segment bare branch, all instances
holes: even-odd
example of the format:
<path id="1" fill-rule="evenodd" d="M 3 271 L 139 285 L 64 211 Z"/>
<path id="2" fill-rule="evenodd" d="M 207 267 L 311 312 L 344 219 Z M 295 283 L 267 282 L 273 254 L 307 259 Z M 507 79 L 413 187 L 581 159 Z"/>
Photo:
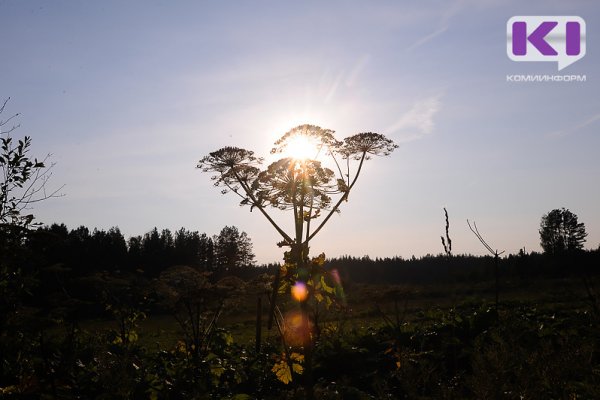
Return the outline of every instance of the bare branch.
<path id="1" fill-rule="evenodd" d="M 491 246 L 484 240 L 477 227 L 475 222 L 473 222 L 473 226 L 471 226 L 471 224 L 467 218 L 467 222 L 470 229 L 488 251 L 493 255 L 497 257 L 498 256 L 504 253 L 506 251 L 502 251 L 499 254 L 497 250 L 493 250 Z"/>

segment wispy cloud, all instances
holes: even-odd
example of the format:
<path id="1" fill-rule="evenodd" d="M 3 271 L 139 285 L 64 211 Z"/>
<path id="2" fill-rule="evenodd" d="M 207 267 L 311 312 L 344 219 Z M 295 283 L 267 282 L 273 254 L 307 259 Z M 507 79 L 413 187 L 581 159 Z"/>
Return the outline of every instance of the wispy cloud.
<path id="1" fill-rule="evenodd" d="M 370 58 L 370 54 L 364 54 L 357 60 L 351 70 L 347 73 L 343 70 L 338 73 L 336 77 L 333 81 L 329 80 L 326 84 L 328 88 L 326 92 L 325 99 L 325 103 L 330 103 L 333 99 L 341 85 L 343 80 L 343 82 L 346 87 L 351 87 L 355 84 L 358 79 L 360 74 L 365 68 Z M 321 79 L 325 81 L 325 76 Z"/>
<path id="2" fill-rule="evenodd" d="M 337 91 L 338 87 L 340 84 L 342 80 L 344 75 L 341 71 L 337 76 L 335 80 L 331 83 L 331 85 L 325 97 L 325 103 L 329 103 L 333 98 Z"/>
<path id="3" fill-rule="evenodd" d="M 427 43 L 442 34 L 446 32 L 449 28 L 449 24 L 450 20 L 464 8 L 465 4 L 465 0 L 458 0 L 449 4 L 447 8 L 443 9 L 439 17 L 439 21 L 435 30 L 421 37 L 409 46 L 407 47 L 406 51 L 411 51 Z"/>
<path id="4" fill-rule="evenodd" d="M 436 11 L 439 19 L 437 24 L 432 24 L 438 27 L 431 32 L 422 36 L 409 46 L 407 47 L 406 51 L 411 51 L 425 44 L 443 34 L 449 29 L 451 21 L 454 17 L 468 9 L 475 7 L 482 8 L 494 7 L 499 4 L 499 0 L 456 0 L 456 1 L 448 3 L 447 7 Z"/>
<path id="5" fill-rule="evenodd" d="M 434 119 L 441 107 L 441 94 L 439 94 L 416 102 L 410 110 L 404 114 L 385 131 L 389 134 L 393 134 L 401 142 L 406 142 L 418 139 L 433 132 L 435 126 Z"/>
<path id="6" fill-rule="evenodd" d="M 356 83 L 358 77 L 370 60 L 371 56 L 368 54 L 363 54 L 355 64 L 349 73 L 345 81 L 345 84 L 350 87 Z"/>
<path id="7" fill-rule="evenodd" d="M 429 34 L 422 37 L 415 42 L 407 48 L 407 51 L 411 51 L 419 47 L 447 31 L 448 27 L 449 26 L 443 26 L 432 32 Z"/>
<path id="8" fill-rule="evenodd" d="M 597 113 L 580 123 L 572 127 L 552 132 L 549 136 L 557 137 L 561 137 L 569 135 L 574 133 L 600 120 L 600 113 Z"/>

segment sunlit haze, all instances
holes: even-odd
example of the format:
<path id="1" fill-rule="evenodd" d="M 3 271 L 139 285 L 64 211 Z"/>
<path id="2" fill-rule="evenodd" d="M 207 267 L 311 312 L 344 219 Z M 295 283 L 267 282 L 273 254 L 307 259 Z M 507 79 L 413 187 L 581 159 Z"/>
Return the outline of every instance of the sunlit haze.
<path id="1" fill-rule="evenodd" d="M 491 246 L 510 255 L 522 249 L 540 251 L 539 228 L 541 216 L 554 208 L 567 207 L 584 223 L 589 234 L 585 248 L 597 248 L 600 243 L 600 107 L 599 50 L 600 3 L 593 1 L 539 1 L 460 0 L 412 2 L 76 2 L 18 1 L 0 2 L 0 29 L 3 60 L 0 66 L 0 98 L 10 98 L 5 115 L 19 113 L 20 128 L 12 135 L 31 135 L 35 157 L 50 153 L 56 165 L 49 187 L 64 186 L 64 196 L 37 204 L 32 211 L 40 222 L 107 229 L 117 225 L 126 237 L 143 234 L 155 227 L 174 230 L 182 227 L 212 235 L 232 224 L 251 236 L 258 263 L 281 261 L 280 236 L 257 210 L 239 206 L 240 199 L 231 193 L 222 195 L 207 175 L 194 167 L 203 156 L 225 146 L 246 148 L 268 161 L 275 141 L 290 129 L 304 123 L 334 130 L 337 140 L 361 132 L 379 132 L 401 145 L 391 156 L 368 160 L 350 197 L 311 243 L 311 254 L 387 257 L 437 254 L 443 251 L 440 239 L 445 227 L 443 207 L 448 209 L 454 254 L 486 252 L 465 222 L 473 219 Z M 511 61 L 507 56 L 506 23 L 515 15 L 578 15 L 587 22 L 587 55 L 558 73 L 556 63 Z M 507 82 L 506 76 L 511 75 L 586 75 L 586 82 Z M 300 158 L 314 156 L 314 147 L 299 142 L 290 144 L 290 155 Z M 289 230 L 294 222 L 288 212 L 270 209 L 276 221 Z"/>
<path id="2" fill-rule="evenodd" d="M 282 156 L 294 158 L 299 160 L 308 159 L 318 159 L 320 149 L 317 145 L 316 141 L 305 135 L 298 134 L 291 137 L 287 142 L 285 150 Z"/>

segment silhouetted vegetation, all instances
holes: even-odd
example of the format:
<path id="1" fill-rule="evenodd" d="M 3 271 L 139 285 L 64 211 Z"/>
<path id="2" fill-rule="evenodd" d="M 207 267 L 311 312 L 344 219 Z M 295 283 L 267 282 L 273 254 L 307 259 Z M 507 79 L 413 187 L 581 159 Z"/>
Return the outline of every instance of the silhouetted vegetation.
<path id="1" fill-rule="evenodd" d="M 440 254 L 406 259 L 399 257 L 385 258 L 355 257 L 345 256 L 328 260 L 329 268 L 336 268 L 345 281 L 374 284 L 431 284 L 474 283 L 495 280 L 495 264 L 493 256 L 456 255 L 449 258 Z M 596 273 L 597 267 L 600 263 L 600 249 L 595 249 L 568 256 L 552 256 L 535 252 L 529 253 L 522 252 L 499 259 L 499 273 L 502 279 L 516 279 L 529 280 L 555 278 L 577 277 L 586 271 Z"/>
<path id="2" fill-rule="evenodd" d="M 545 253 L 555 254 L 578 251 L 582 249 L 586 239 L 587 235 L 584 224 L 578 221 L 578 217 L 567 209 L 563 208 L 553 210 L 543 216 L 541 221 L 540 228 L 541 245 Z"/>
<path id="3" fill-rule="evenodd" d="M 507 293 L 497 314 L 493 306 L 494 261 L 492 257 L 433 255 L 409 259 L 395 258 L 343 257 L 329 260 L 323 268 L 337 273 L 344 285 L 346 306 L 332 311 L 321 310 L 316 320 L 319 344 L 314 354 L 314 391 L 317 398 L 407 398 L 568 397 L 597 398 L 600 377 L 591 371 L 599 369 L 597 300 L 586 293 L 579 277 L 586 273 L 593 293 L 598 274 L 599 249 L 562 257 L 536 253 L 512 255 L 499 259 L 500 276 Z M 227 331 L 223 316 L 253 318 L 251 307 L 242 305 L 258 293 L 267 293 L 273 266 L 240 267 L 218 273 L 202 266 L 172 266 L 145 271 L 143 262 L 130 262 L 130 250 L 116 227 L 102 233 L 81 228 L 69 231 L 63 224 L 38 229 L 16 250 L 23 264 L 21 289 L 2 299 L 13 311 L 2 327 L 0 385 L 5 396 L 22 397 L 32 393 L 61 398 L 203 398 L 248 395 L 240 398 L 280 398 L 304 390 L 296 383 L 283 384 L 285 370 L 273 368 L 273 358 L 296 365 L 293 352 L 281 359 L 277 336 L 266 336 L 258 353 L 253 341 L 244 341 Z M 179 339 L 170 341 L 158 336 L 148 340 L 142 324 L 166 313 L 174 316 Z M 148 243 L 168 242 L 168 233 L 142 235 L 142 248 L 152 249 Z M 91 256 L 107 251 L 116 261 L 104 265 Z M 89 320 L 102 321 L 102 328 L 84 328 Z M 177 254 L 174 245 L 156 247 Z M 85 242 L 89 253 L 75 251 Z M 179 236 L 197 236 L 192 232 L 184 231 Z"/>
<path id="4" fill-rule="evenodd" d="M 14 227 L 26 228 L 31 225 L 34 218 L 33 214 L 28 213 L 31 205 L 59 195 L 60 189 L 51 190 L 47 187 L 47 183 L 51 177 L 54 164 L 48 164 L 49 154 L 42 159 L 32 158 L 29 154 L 31 146 L 31 137 L 27 136 L 15 141 L 11 133 L 18 129 L 19 125 L 11 125 L 11 123 L 19 114 L 12 115 L 5 119 L 2 117 L 9 99 L 4 100 L 0 108 L 0 222 L 2 226 L 10 225 Z"/>
<path id="5" fill-rule="evenodd" d="M 382 134 L 370 132 L 359 133 L 340 140 L 336 139 L 332 130 L 305 123 L 290 130 L 274 143 L 271 154 L 289 154 L 270 164 L 266 169 L 261 169 L 263 159 L 255 156 L 253 151 L 234 147 L 225 147 L 211 153 L 200 160 L 198 166 L 203 172 L 210 172 L 215 186 L 223 188 L 222 193 L 234 193 L 242 199 L 239 205 L 249 205 L 251 211 L 256 208 L 282 237 L 277 246 L 290 248 L 284 254 L 284 263 L 276 272 L 271 295 L 268 325 L 270 330 L 277 311 L 282 315 L 281 321 L 276 321 L 283 346 L 283 356 L 272 368 L 280 380 L 286 384 L 302 374 L 306 399 L 314 399 L 312 371 L 312 354 L 317 343 L 310 332 L 316 319 L 319 303 L 323 302 L 328 309 L 339 297 L 338 289 L 328 281 L 324 268 L 324 254 L 310 259 L 309 254 L 311 240 L 317 235 L 334 214 L 340 212 L 340 206 L 348 197 L 355 185 L 366 161 L 375 156 L 389 156 L 398 146 Z M 296 331 L 303 341 L 295 345 L 285 339 L 283 326 L 293 317 L 284 316 L 279 309 L 278 292 L 285 293 L 290 287 L 300 310 L 294 315 L 301 325 Z M 294 230 L 288 233 L 269 214 L 272 209 L 288 212 L 293 221 Z M 324 160 L 329 160 L 338 172 L 323 165 Z"/>
<path id="6" fill-rule="evenodd" d="M 307 270 L 300 269 L 288 251 L 285 264 L 255 266 L 251 239 L 237 228 L 226 226 L 214 237 L 197 231 L 158 229 L 126 239 L 117 226 L 109 229 L 69 228 L 63 224 L 32 227 L 33 217 L 9 201 L 0 225 L 0 397 L 19 399 L 298 399 L 312 397 L 320 399 L 559 398 L 600 398 L 600 302 L 597 293 L 600 249 L 583 251 L 579 246 L 542 253 L 520 253 L 504 257 L 490 248 L 490 256 L 452 255 L 447 212 L 443 254 L 404 258 L 342 257 L 326 260 L 324 254 L 301 263 Z M 3 148 L 5 166 L 17 168 L 18 183 L 25 187 L 37 162 L 28 161 L 26 140 L 15 153 L 8 145 Z M 276 332 L 262 336 L 262 313 L 272 311 Z M 312 297 L 310 321 L 294 309 Z M 500 281 L 503 292 L 502 303 L 492 302 Z M 295 243 L 308 243 L 308 226 Z M 308 256 L 307 247 L 298 254 Z"/>
<path id="7" fill-rule="evenodd" d="M 173 235 L 169 229 L 158 230 L 156 227 L 146 234 L 125 239 L 118 227 L 112 227 L 106 231 L 97 229 L 90 230 L 83 226 L 70 230 L 63 224 L 55 224 L 32 230 L 19 246 L 21 252 L 31 255 L 25 264 L 26 270 L 33 274 L 42 275 L 44 279 L 43 290 L 59 293 L 81 292 L 81 281 L 93 276 L 129 275 L 147 279 L 155 278 L 168 268 L 174 266 L 187 266 L 199 271 L 214 273 L 221 276 L 231 269 L 242 269 L 254 266 L 254 256 L 251 241 L 245 232 L 241 232 L 235 227 L 225 227 L 220 234 L 210 237 L 206 234 L 180 228 Z"/>
<path id="8" fill-rule="evenodd" d="M 18 246 L 12 245 L 12 265 L 22 266 L 17 280 L 7 279 L 3 288 L 2 363 L 0 382 L 4 395 L 19 398 L 33 392 L 61 398 L 200 398 L 233 396 L 242 393 L 252 398 L 278 398 L 303 392 L 298 383 L 283 383 L 287 369 L 273 366 L 273 358 L 300 368 L 293 353 L 280 355 L 277 336 L 266 336 L 258 353 L 254 342 L 241 340 L 225 329 L 223 318 L 253 317 L 250 299 L 267 294 L 275 266 L 218 267 L 204 249 L 216 249 L 212 237 L 181 229 L 174 236 L 167 230 L 155 230 L 126 241 L 117 227 L 104 230 L 72 229 L 57 224 L 30 232 Z M 598 397 L 599 377 L 590 371 L 598 368 L 598 304 L 594 286 L 597 279 L 600 249 L 559 255 L 520 252 L 499 259 L 500 278 L 507 293 L 498 312 L 493 307 L 494 257 L 440 254 L 408 259 L 396 258 L 342 257 L 329 260 L 323 265 L 330 277 L 334 270 L 344 286 L 344 305 L 334 311 L 319 310 L 316 320 L 319 344 L 314 354 L 314 392 L 318 398 L 362 398 L 388 395 L 392 398 L 495 397 L 563 397 L 576 394 L 584 398 Z M 173 315 L 179 338 L 173 342 L 157 336 L 150 345 L 141 326 L 163 314 Z M 538 288 L 556 281 L 564 282 L 554 289 L 539 292 Z M 81 328 L 91 320 L 103 322 L 100 329 Z M 433 302 L 434 306 L 420 306 L 422 301 Z M 251 321 L 248 330 L 255 330 Z"/>

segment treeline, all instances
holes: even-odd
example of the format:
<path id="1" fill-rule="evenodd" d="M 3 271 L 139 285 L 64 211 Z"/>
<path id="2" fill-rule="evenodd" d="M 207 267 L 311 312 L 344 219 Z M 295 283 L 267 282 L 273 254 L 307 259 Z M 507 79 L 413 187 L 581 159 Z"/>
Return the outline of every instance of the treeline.
<path id="1" fill-rule="evenodd" d="M 65 224 L 55 224 L 28 231 L 18 239 L 19 235 L 9 229 L 0 230 L 0 243 L 5 251 L 0 252 L 0 267 L 14 264 L 13 275 L 4 280 L 14 287 L 6 293 L 21 293 L 18 299 L 4 298 L 5 306 L 11 308 L 21 300 L 28 306 L 41 309 L 47 314 L 56 313 L 88 318 L 104 315 L 106 305 L 116 301 L 136 304 L 145 310 L 165 311 L 157 306 L 156 284 L 163 272 L 174 266 L 184 266 L 201 273 L 207 273 L 213 281 L 238 271 L 253 271 L 255 264 L 252 242 L 248 235 L 234 226 L 225 226 L 218 234 L 213 236 L 183 228 L 173 232 L 168 229 L 159 230 L 155 228 L 144 234 L 126 239 L 118 227 L 91 230 L 83 226 L 70 230 Z M 23 294 L 19 287 L 27 288 Z M 5 276 L 8 270 L 1 270 Z"/>
<path id="2" fill-rule="evenodd" d="M 227 276 L 235 276 L 248 282 L 262 274 L 275 275 L 278 264 L 256 266 L 251 239 L 236 227 L 224 227 L 217 236 L 183 229 L 175 231 L 154 229 L 144 234 L 126 239 L 117 227 L 104 230 L 81 227 L 69 230 L 64 224 L 56 224 L 31 231 L 19 245 L 10 247 L 15 254 L 2 254 L 2 258 L 12 258 L 11 264 L 19 266 L 21 274 L 30 281 L 23 283 L 31 294 L 25 297 L 27 305 L 89 316 L 103 315 L 104 304 L 112 302 L 108 297 L 125 294 L 142 300 L 145 308 L 161 312 L 165 310 L 154 306 L 155 284 L 163 272 L 174 266 L 186 266 L 208 274 L 213 283 Z M 329 259 L 325 267 L 330 271 L 336 270 L 344 283 L 391 284 L 443 284 L 483 282 L 495 279 L 496 263 L 493 257 L 466 255 L 448 256 L 440 254 L 404 259 L 400 257 L 386 258 L 354 257 L 347 256 Z M 498 272 L 501 280 L 528 280 L 574 276 L 597 275 L 600 270 L 600 249 L 585 251 L 577 251 L 556 255 L 522 252 L 498 259 Z"/>
<path id="3" fill-rule="evenodd" d="M 407 259 L 400 257 L 384 258 L 356 257 L 346 256 L 330 259 L 327 266 L 331 270 L 335 269 L 346 282 L 381 284 L 391 284 L 414 283 L 418 284 L 439 283 L 478 282 L 495 279 L 496 260 L 491 256 L 458 255 L 450 257 L 440 254 Z M 555 255 L 521 251 L 517 254 L 510 255 L 498 259 L 498 273 L 504 279 L 521 279 L 554 278 L 600 274 L 600 248 L 595 250 L 577 251 Z"/>
<path id="4" fill-rule="evenodd" d="M 173 232 L 168 229 L 159 230 L 155 228 L 143 235 L 134 236 L 126 240 L 117 226 L 106 230 L 95 229 L 91 231 L 83 226 L 70 230 L 63 224 L 54 224 L 37 229 L 29 235 L 23 244 L 24 250 L 30 255 L 29 266 L 33 269 L 49 266 L 59 266 L 74 276 L 82 276 L 98 271 L 117 272 L 137 272 L 149 277 L 156 277 L 163 270 L 174 265 L 187 265 L 203 271 L 218 271 L 255 265 L 255 258 L 251 240 L 245 232 L 240 232 L 235 226 L 223 228 L 219 234 L 212 236 L 183 228 Z"/>
<path id="5" fill-rule="evenodd" d="M 200 271 L 210 272 L 214 279 L 232 275 L 247 280 L 264 273 L 273 273 L 277 268 L 276 264 L 256 265 L 252 242 L 248 235 L 234 226 L 223 228 L 218 235 L 211 236 L 182 228 L 176 231 L 153 229 L 147 233 L 126 239 L 117 226 L 107 230 L 89 229 L 83 226 L 70 230 L 63 224 L 55 224 L 37 229 L 29 235 L 22 245 L 27 256 L 26 268 L 33 272 L 50 268 L 68 278 L 89 276 L 97 272 L 120 273 L 133 273 L 148 279 L 156 278 L 165 269 L 178 265 L 190 266 Z M 492 256 L 456 255 L 429 255 L 405 259 L 401 257 L 379 258 L 345 256 L 329 259 L 326 267 L 331 270 L 335 269 L 346 282 L 381 284 L 477 282 L 494 279 L 496 264 Z M 595 274 L 600 261 L 600 247 L 595 250 L 579 250 L 555 255 L 521 251 L 498 259 L 499 274 L 507 278 L 531 279 L 541 277 L 562 277 L 583 272 Z"/>

